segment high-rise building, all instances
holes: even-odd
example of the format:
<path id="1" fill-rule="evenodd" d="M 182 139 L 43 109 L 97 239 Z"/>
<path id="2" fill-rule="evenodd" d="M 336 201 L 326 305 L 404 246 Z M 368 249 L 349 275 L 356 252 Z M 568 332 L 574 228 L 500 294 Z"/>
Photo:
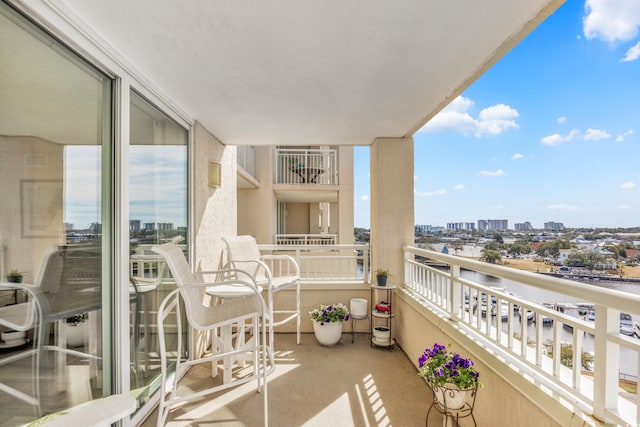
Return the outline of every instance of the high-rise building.
<path id="1" fill-rule="evenodd" d="M 544 225 L 544 230 L 552 231 L 556 232 L 559 231 L 563 231 L 565 227 L 563 223 L 555 222 L 545 222 Z"/>
<path id="2" fill-rule="evenodd" d="M 504 219 L 497 220 L 491 219 L 486 220 L 478 220 L 477 222 L 479 231 L 504 231 L 508 230 L 508 220 Z"/>
<path id="3" fill-rule="evenodd" d="M 514 230 L 517 231 L 529 231 L 533 229 L 533 228 L 530 222 L 527 221 L 523 223 L 515 223 L 514 226 Z"/>

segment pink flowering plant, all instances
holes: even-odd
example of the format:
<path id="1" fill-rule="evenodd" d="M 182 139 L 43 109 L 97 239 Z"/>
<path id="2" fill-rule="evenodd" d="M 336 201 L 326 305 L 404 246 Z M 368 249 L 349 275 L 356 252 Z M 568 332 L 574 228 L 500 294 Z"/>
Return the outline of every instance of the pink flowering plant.
<path id="1" fill-rule="evenodd" d="M 473 361 L 468 359 L 462 358 L 459 354 L 447 351 L 446 347 L 437 343 L 431 348 L 426 348 L 423 354 L 418 358 L 419 366 L 419 375 L 424 378 L 434 389 L 442 386 L 447 383 L 454 384 L 460 389 L 464 389 L 473 388 L 481 385 L 478 380 L 479 374 L 475 369 Z"/>
<path id="2" fill-rule="evenodd" d="M 341 303 L 329 305 L 321 305 L 315 308 L 311 311 L 309 313 L 312 319 L 313 320 L 322 324 L 326 323 L 330 323 L 349 320 L 349 313 L 347 307 Z"/>

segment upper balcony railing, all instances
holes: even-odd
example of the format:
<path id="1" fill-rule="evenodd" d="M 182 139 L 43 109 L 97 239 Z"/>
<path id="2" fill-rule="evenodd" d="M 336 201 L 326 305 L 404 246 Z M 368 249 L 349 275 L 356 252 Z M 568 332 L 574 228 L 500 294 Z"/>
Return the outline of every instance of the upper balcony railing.
<path id="1" fill-rule="evenodd" d="M 338 174 L 337 151 L 333 149 L 277 149 L 276 154 L 276 171 L 275 182 L 279 184 L 298 184 L 321 185 L 334 185 L 338 184 Z"/>
<path id="2" fill-rule="evenodd" d="M 337 241 L 337 234 L 276 234 L 276 244 L 281 245 L 335 245 Z"/>
<path id="3" fill-rule="evenodd" d="M 563 400 L 578 406 L 601 422 L 624 425 L 640 425 L 640 395 L 637 384 L 635 394 L 625 393 L 619 387 L 619 373 L 632 368 L 637 373 L 640 369 L 640 340 L 633 337 L 633 330 L 629 331 L 630 320 L 625 313 L 638 318 L 640 314 L 640 296 L 567 280 L 411 247 L 404 247 L 406 290 L 427 307 L 454 322 L 458 328 L 485 346 L 507 365 L 516 367 L 522 375 L 526 374 L 544 389 Z M 487 286 L 497 281 L 509 285 L 507 289 Z M 550 298 L 547 304 L 534 300 Z M 512 294 L 513 289 L 528 297 Z"/>
<path id="4" fill-rule="evenodd" d="M 336 282 L 369 283 L 369 246 L 365 244 L 353 245 L 271 245 L 261 244 L 259 247 L 262 254 L 275 252 L 289 254 L 299 263 L 302 282 Z"/>

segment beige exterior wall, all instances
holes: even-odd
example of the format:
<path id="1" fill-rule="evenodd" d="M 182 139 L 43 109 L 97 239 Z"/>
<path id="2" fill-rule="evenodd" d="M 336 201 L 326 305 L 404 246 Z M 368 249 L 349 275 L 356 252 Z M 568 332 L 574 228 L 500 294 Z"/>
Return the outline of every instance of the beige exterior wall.
<path id="1" fill-rule="evenodd" d="M 235 213 L 235 208 L 237 204 L 236 191 L 237 181 L 237 162 L 235 154 L 235 147 L 228 147 L 224 145 L 201 125 L 197 122 L 194 126 L 193 139 L 193 175 L 194 179 L 193 192 L 193 219 L 195 247 L 194 264 L 196 271 L 219 269 L 224 263 L 223 254 L 224 244 L 220 238 L 226 235 L 235 235 L 237 228 L 237 217 Z M 208 184 L 208 162 L 221 163 L 222 167 L 221 188 L 211 188 Z"/>
<path id="2" fill-rule="evenodd" d="M 379 138 L 372 144 L 370 158 L 371 202 L 371 229 L 370 233 L 372 272 L 379 268 L 384 268 L 390 270 L 389 282 L 394 284 L 399 283 L 403 280 L 403 255 L 402 246 L 414 244 L 414 201 L 413 197 L 414 181 L 414 154 L 412 138 Z"/>
<path id="3" fill-rule="evenodd" d="M 274 243 L 275 239 L 277 219 L 276 206 L 277 200 L 273 190 L 274 170 L 273 172 L 274 147 L 263 147 L 255 147 L 255 177 L 260 183 L 258 188 L 238 188 L 238 234 L 251 234 L 262 244 Z M 338 244 L 353 244 L 353 201 L 354 189 L 353 168 L 354 164 L 353 147 L 340 146 L 338 150 L 338 165 L 339 183 L 337 187 L 338 201 L 330 204 L 330 226 L 328 232 L 332 234 L 338 234 Z M 286 221 L 286 233 L 291 234 L 316 234 L 320 232 L 318 221 L 319 208 L 317 202 L 308 203 L 304 202 L 287 202 L 286 207 L 287 214 Z M 293 185 L 289 187 L 296 191 L 300 191 L 301 185 Z"/>
<path id="4" fill-rule="evenodd" d="M 315 208 L 308 203 L 286 203 L 286 221 L 288 234 L 306 234 L 310 232 L 307 230 L 314 230 L 315 225 L 315 231 L 310 231 L 313 233 L 317 233 L 317 205 Z M 314 212 L 316 216 L 315 223 L 311 222 Z"/>
<path id="5" fill-rule="evenodd" d="M 254 175 L 259 183 L 259 188 L 246 189 L 242 188 L 237 190 L 238 194 L 237 216 L 238 220 L 237 231 L 238 235 L 253 235 L 259 243 L 267 244 L 273 242 L 275 234 L 276 224 L 275 212 L 276 208 L 276 200 L 273 191 L 273 180 L 272 161 L 273 155 L 271 147 L 255 147 L 254 155 L 255 159 Z"/>
<path id="6" fill-rule="evenodd" d="M 362 298 L 370 300 L 370 289 L 368 285 L 359 285 L 335 283 L 331 285 L 301 285 L 301 331 L 306 334 L 312 334 L 307 337 L 303 337 L 303 343 L 308 342 L 314 342 L 313 327 L 309 314 L 312 309 L 321 305 L 325 305 L 337 303 L 342 303 L 350 307 L 350 298 Z M 295 292 L 292 290 L 286 290 L 275 294 L 274 299 L 275 309 L 290 308 L 295 305 Z M 359 321 L 354 323 L 356 333 L 368 333 L 369 329 L 369 319 Z M 276 333 L 295 333 L 295 322 L 289 322 L 276 328 Z M 343 333 L 351 333 L 351 321 L 343 323 Z M 369 302 L 368 306 L 369 310 L 371 306 Z"/>
<path id="7" fill-rule="evenodd" d="M 341 146 L 338 150 L 339 154 L 339 187 L 338 200 L 339 212 L 335 216 L 333 208 L 331 214 L 332 214 L 331 223 L 332 227 L 338 226 L 336 231 L 330 230 L 331 233 L 338 233 L 338 244 L 354 244 L 354 238 L 354 152 L 353 147 L 345 147 Z"/>

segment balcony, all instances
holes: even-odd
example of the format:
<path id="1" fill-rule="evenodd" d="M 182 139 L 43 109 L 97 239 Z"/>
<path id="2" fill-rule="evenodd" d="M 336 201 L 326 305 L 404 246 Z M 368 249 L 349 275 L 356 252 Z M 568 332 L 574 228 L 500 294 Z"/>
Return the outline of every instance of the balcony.
<path id="1" fill-rule="evenodd" d="M 334 149 L 278 149 L 276 152 L 276 169 L 275 184 L 302 184 L 310 186 L 317 185 L 338 185 L 338 174 L 337 151 Z"/>
<path id="2" fill-rule="evenodd" d="M 357 425 L 402 425 L 411 418 L 410 425 L 422 425 L 431 397 L 425 384 L 416 374 L 417 355 L 435 342 L 447 344 L 476 362 L 484 387 L 479 391 L 474 415 L 479 425 L 560 425 L 638 425 L 637 377 L 635 392 L 621 389 L 619 371 L 631 365 L 637 369 L 640 340 L 622 333 L 619 324 L 620 312 L 640 317 L 640 297 L 575 282 L 405 246 L 405 274 L 394 298 L 394 334 L 400 347 L 391 352 L 369 347 L 367 325 L 356 325 L 355 344 L 351 344 L 351 324 L 345 324 L 341 346 L 330 349 L 319 347 L 312 335 L 312 326 L 308 316 L 303 315 L 303 345 L 297 346 L 289 330 L 282 328 L 276 338 L 278 368 L 271 378 L 270 387 L 272 426 L 295 418 L 294 424 L 324 423 L 347 416 Z M 261 245 L 262 252 L 285 251 L 298 258 L 303 272 L 303 314 L 319 303 L 340 302 L 348 304 L 351 297 L 368 297 L 368 247 L 337 246 Z M 240 389 L 174 412 L 171 425 L 177 425 L 193 416 L 199 420 L 226 417 L 251 425 L 261 424 L 258 419 L 260 398 L 253 389 Z M 524 295 L 532 292 L 555 296 L 556 302 L 571 301 L 592 304 L 595 309 L 595 321 L 577 318 L 568 313 L 555 310 Z M 509 281 L 510 285 L 523 291 L 518 295 L 468 278 L 468 274 Z M 577 351 L 567 358 L 565 345 L 588 352 L 594 360 L 586 363 Z M 315 397 L 309 389 L 326 383 L 339 385 Z M 207 378 L 207 370 L 190 378 Z M 396 411 L 403 401 L 405 410 Z M 316 277 L 319 269 L 323 271 L 322 277 Z M 505 305 L 506 315 L 499 309 Z"/>

